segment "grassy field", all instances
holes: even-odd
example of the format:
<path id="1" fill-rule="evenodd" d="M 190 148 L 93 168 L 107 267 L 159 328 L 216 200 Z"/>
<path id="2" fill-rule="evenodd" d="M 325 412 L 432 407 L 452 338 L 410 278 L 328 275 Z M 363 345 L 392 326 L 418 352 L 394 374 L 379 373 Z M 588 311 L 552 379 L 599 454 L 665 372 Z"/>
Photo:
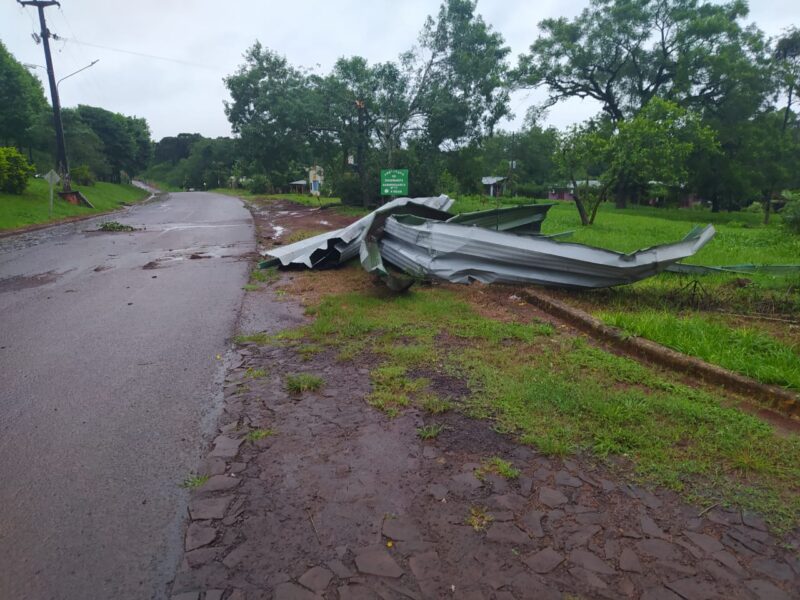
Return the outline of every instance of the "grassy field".
<path id="1" fill-rule="evenodd" d="M 80 190 L 95 207 L 95 209 L 69 204 L 54 194 L 54 206 L 52 220 L 49 216 L 49 186 L 46 181 L 39 179 L 31 179 L 28 187 L 22 195 L 0 194 L 0 231 L 14 229 L 36 224 L 54 222 L 70 217 L 88 215 L 114 210 L 126 204 L 130 204 L 143 200 L 150 193 L 130 185 L 121 185 L 99 182 L 92 186 L 72 186 L 76 189 Z"/>
<path id="2" fill-rule="evenodd" d="M 668 487 L 703 505 L 722 503 L 758 511 L 778 529 L 790 528 L 800 520 L 800 437 L 776 435 L 768 424 L 737 409 L 726 407 L 712 392 L 688 386 L 632 360 L 609 354 L 526 315 L 499 319 L 480 310 L 455 286 L 419 286 L 402 295 L 393 295 L 369 283 L 368 276 L 355 265 L 332 272 L 307 272 L 296 276 L 293 284 L 329 291 L 348 288 L 352 291 L 324 296 L 307 309 L 314 319 L 310 325 L 273 338 L 260 334 L 239 341 L 292 344 L 303 356 L 329 349 L 342 361 L 356 360 L 370 366 L 373 391 L 366 401 L 393 416 L 413 405 L 434 415 L 454 408 L 474 417 L 493 420 L 496 429 L 553 456 L 585 451 L 602 459 L 621 456 L 624 471 L 636 479 Z"/>

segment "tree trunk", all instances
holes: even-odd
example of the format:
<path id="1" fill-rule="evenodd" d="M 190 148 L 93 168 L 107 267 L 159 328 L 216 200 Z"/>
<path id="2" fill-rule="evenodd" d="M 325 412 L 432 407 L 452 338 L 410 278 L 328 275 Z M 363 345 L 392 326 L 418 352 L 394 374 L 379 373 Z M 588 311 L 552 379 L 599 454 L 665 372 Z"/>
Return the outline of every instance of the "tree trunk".
<path id="1" fill-rule="evenodd" d="M 771 190 L 766 193 L 763 201 L 764 209 L 764 222 L 763 220 L 764 225 L 768 225 L 770 219 L 772 200 L 772 192 Z"/>
<path id="2" fill-rule="evenodd" d="M 718 194 L 715 193 L 712 197 L 711 200 L 712 208 L 711 212 L 714 213 L 719 213 L 720 211 L 720 200 Z"/>
<path id="3" fill-rule="evenodd" d="M 579 194 L 577 182 L 573 178 L 572 182 L 573 186 L 573 196 L 574 200 L 582 225 L 586 226 L 590 224 L 585 206 Z"/>

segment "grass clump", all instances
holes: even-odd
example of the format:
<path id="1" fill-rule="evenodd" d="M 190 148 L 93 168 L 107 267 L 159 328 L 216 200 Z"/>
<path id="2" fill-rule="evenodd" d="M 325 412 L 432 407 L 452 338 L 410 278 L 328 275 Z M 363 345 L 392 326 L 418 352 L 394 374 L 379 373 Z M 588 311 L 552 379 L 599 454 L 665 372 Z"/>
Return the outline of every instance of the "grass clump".
<path id="1" fill-rule="evenodd" d="M 472 527 L 474 531 L 479 532 L 484 531 L 489 525 L 493 521 L 493 517 L 488 513 L 487 508 L 478 506 L 472 506 L 470 510 L 469 514 L 465 520 L 466 524 Z"/>
<path id="2" fill-rule="evenodd" d="M 425 393 L 427 394 L 422 394 L 419 403 L 423 410 L 431 414 L 442 414 L 452 409 L 452 405 L 451 402 L 436 395 L 431 393 Z"/>
<path id="3" fill-rule="evenodd" d="M 498 457 L 493 457 L 483 462 L 481 466 L 475 473 L 478 478 L 481 479 L 488 473 L 492 473 L 500 476 L 508 480 L 512 480 L 517 479 L 520 475 L 520 471 L 513 466 L 510 462 Z"/>
<path id="4" fill-rule="evenodd" d="M 275 432 L 271 429 L 255 428 L 257 429 L 252 429 L 247 433 L 246 438 L 247 441 L 253 443 L 265 438 L 272 436 Z"/>
<path id="5" fill-rule="evenodd" d="M 245 377 L 253 379 L 258 379 L 266 377 L 267 373 L 265 369 L 249 367 L 245 372 Z"/>
<path id="6" fill-rule="evenodd" d="M 257 333 L 243 334 L 239 334 L 234 337 L 234 342 L 240 345 L 250 343 L 254 343 L 258 345 L 268 345 L 272 340 L 271 336 L 265 332 L 255 332 Z"/>
<path id="7" fill-rule="evenodd" d="M 745 375 L 767 384 L 773 384 L 800 390 L 800 354 L 789 346 L 754 328 L 733 328 L 698 315 L 679 316 L 668 311 L 650 311 L 633 312 L 605 312 L 600 315 L 603 321 L 611 325 L 622 328 L 625 332 L 650 339 L 681 352 Z"/>
<path id="8" fill-rule="evenodd" d="M 416 429 L 417 436 L 423 440 L 428 440 L 437 438 L 438 436 L 446 427 L 442 424 L 430 424 Z"/>
<path id="9" fill-rule="evenodd" d="M 295 394 L 301 394 L 308 391 L 317 391 L 323 386 L 324 380 L 318 376 L 306 373 L 286 375 L 286 386 L 289 392 Z"/>
<path id="10" fill-rule="evenodd" d="M 409 405 L 412 396 L 422 391 L 428 384 L 428 380 L 421 378 L 412 378 L 408 376 L 406 367 L 399 365 L 384 365 L 372 371 L 370 375 L 373 387 L 371 394 L 367 398 L 367 402 L 372 406 L 379 409 L 391 416 L 396 416 L 401 408 Z"/>
<path id="11" fill-rule="evenodd" d="M 104 222 L 98 227 L 98 231 L 111 232 L 128 232 L 135 231 L 135 228 L 132 226 L 120 223 L 116 221 L 107 221 L 109 222 Z"/>
<path id="12" fill-rule="evenodd" d="M 192 490 L 198 488 L 207 482 L 211 478 L 207 475 L 191 475 L 184 480 L 180 485 L 182 487 L 186 489 Z"/>
<path id="13" fill-rule="evenodd" d="M 250 292 L 257 291 L 261 289 L 261 285 L 248 283 L 242 286 L 242 290 Z"/>
<path id="14" fill-rule="evenodd" d="M 279 279 L 280 275 L 278 271 L 275 267 L 269 267 L 271 268 L 263 269 L 257 268 L 252 271 L 250 275 L 250 279 L 251 283 L 271 283 Z"/>

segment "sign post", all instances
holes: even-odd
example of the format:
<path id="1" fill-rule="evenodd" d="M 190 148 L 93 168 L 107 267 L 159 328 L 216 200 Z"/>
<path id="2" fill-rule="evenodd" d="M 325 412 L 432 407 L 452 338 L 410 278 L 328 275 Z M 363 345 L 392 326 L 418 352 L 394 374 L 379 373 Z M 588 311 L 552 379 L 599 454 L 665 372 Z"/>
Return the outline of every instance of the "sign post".
<path id="1" fill-rule="evenodd" d="M 391 169 L 389 170 L 381 170 L 380 185 L 381 196 L 408 196 L 408 169 Z"/>
<path id="2" fill-rule="evenodd" d="M 60 176 L 52 169 L 43 177 L 49 184 L 50 199 L 49 210 L 49 218 L 53 218 L 53 193 L 54 187 L 60 180 Z"/>

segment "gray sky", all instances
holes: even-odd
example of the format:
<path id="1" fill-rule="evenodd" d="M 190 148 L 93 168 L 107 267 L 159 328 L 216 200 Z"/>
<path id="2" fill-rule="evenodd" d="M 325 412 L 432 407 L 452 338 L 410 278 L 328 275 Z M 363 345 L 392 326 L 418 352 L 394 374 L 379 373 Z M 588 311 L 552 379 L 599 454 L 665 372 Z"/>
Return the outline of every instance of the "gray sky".
<path id="1" fill-rule="evenodd" d="M 318 68 L 325 73 L 339 56 L 362 55 L 372 62 L 391 60 L 414 43 L 427 14 L 436 14 L 441 0 L 295 0 L 291 2 L 271 0 L 139 0 L 131 3 L 118 0 L 62 0 L 61 7 L 46 8 L 49 29 L 68 41 L 52 41 L 57 79 L 99 59 L 97 65 L 64 81 L 59 87 L 63 107 L 87 104 L 148 119 L 154 139 L 183 132 L 198 132 L 209 137 L 231 134 L 221 103 L 228 96 L 221 78 L 237 70 L 243 53 L 256 39 L 286 57 L 293 65 Z M 537 23 L 547 17 L 574 16 L 589 2 L 585 0 L 479 0 L 478 11 L 490 25 L 503 34 L 514 61 L 537 37 Z M 33 31 L 39 32 L 37 9 L 21 7 L 12 0 L 0 0 L 0 38 L 20 62 L 44 65 L 43 49 L 30 38 Z M 800 3 L 796 0 L 751 0 L 750 19 L 771 36 L 793 24 L 800 25 Z M 546 121 L 560 128 L 595 114 L 599 107 L 591 101 L 574 100 L 552 107 Z M 528 106 L 545 98 L 544 89 L 514 93 L 511 107 L 518 117 L 504 127 L 518 127 Z M 113 51 L 108 48 L 169 58 L 182 63 Z M 45 80 L 44 69 L 34 69 Z"/>

